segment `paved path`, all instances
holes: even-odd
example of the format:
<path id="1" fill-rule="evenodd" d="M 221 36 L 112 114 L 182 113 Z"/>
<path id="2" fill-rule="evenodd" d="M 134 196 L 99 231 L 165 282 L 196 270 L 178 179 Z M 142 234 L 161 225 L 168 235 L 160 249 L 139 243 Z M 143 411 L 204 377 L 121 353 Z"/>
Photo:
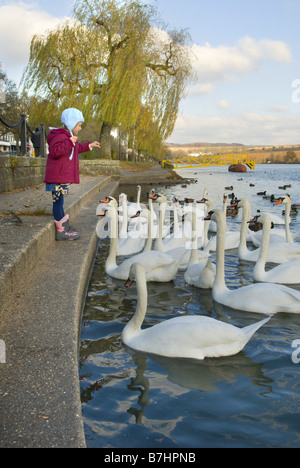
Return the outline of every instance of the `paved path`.
<path id="1" fill-rule="evenodd" d="M 78 367 L 78 341 L 82 310 L 98 243 L 96 232 L 96 208 L 100 199 L 116 191 L 120 183 L 134 184 L 147 183 L 152 184 L 169 183 L 170 172 L 158 165 L 142 173 L 121 170 L 119 181 L 107 177 L 95 177 L 81 176 L 81 185 L 71 185 L 70 193 L 65 199 L 65 207 L 71 218 L 71 223 L 81 234 L 80 240 L 70 242 L 55 242 L 51 195 L 45 192 L 45 184 L 23 190 L 0 194 L 0 359 L 6 362 L 0 362 L 0 447 L 33 448 L 80 448 L 86 446 L 81 409 Z"/>
<path id="2" fill-rule="evenodd" d="M 78 370 L 78 335 L 84 298 L 98 242 L 95 226 L 98 221 L 95 215 L 99 200 L 116 189 L 119 184 L 108 177 L 96 178 L 83 177 L 81 185 L 71 187 L 70 194 L 66 198 L 66 211 L 70 213 L 72 224 L 81 232 L 81 239 L 71 242 L 55 242 L 52 216 L 30 216 L 22 214 L 30 207 L 32 211 L 39 206 L 47 209 L 51 207 L 51 196 L 44 193 L 44 185 L 31 189 L 0 195 L 0 212 L 5 214 L 0 219 L 0 239 L 1 244 L 0 259 L 0 338 L 5 344 L 6 356 L 5 363 L 0 363 L 0 447 L 20 447 L 24 448 L 47 447 L 86 447 L 81 411 Z M 21 221 L 7 214 L 8 209 L 16 212 Z"/>

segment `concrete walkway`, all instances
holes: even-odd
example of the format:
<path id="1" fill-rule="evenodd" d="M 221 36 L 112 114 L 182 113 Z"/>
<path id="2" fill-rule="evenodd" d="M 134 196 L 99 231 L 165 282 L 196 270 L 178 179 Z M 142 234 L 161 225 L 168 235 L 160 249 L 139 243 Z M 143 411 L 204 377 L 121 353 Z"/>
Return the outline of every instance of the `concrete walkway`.
<path id="1" fill-rule="evenodd" d="M 0 356 L 5 363 L 0 362 L 0 447 L 44 448 L 49 447 L 71 448 L 86 446 L 81 411 L 78 369 L 78 338 L 83 304 L 98 242 L 95 226 L 98 220 L 95 214 L 100 199 L 116 190 L 118 183 L 109 177 L 81 177 L 81 184 L 72 186 L 69 194 L 65 199 L 65 207 L 71 218 L 71 223 L 81 234 L 81 239 L 71 242 L 55 242 L 54 237 L 54 224 L 51 215 L 51 194 L 45 192 L 44 184 L 35 188 L 0 195 L 0 341 Z M 37 209 L 44 215 L 37 216 Z M 3 347 L 6 351 L 3 359 Z M 17 217 L 9 212 L 15 212 Z"/>
<path id="2" fill-rule="evenodd" d="M 80 240 L 70 242 L 56 242 L 53 222 L 51 194 L 46 192 L 44 184 L 24 190 L 0 194 L 0 448 L 77 448 L 86 447 L 81 409 L 78 364 L 78 353 L 79 331 L 86 292 L 98 245 L 96 208 L 100 199 L 115 192 L 120 183 L 135 184 L 146 183 L 155 184 L 171 182 L 169 171 L 157 165 L 145 172 L 121 171 L 119 180 L 113 180 L 109 177 L 95 177 L 81 176 L 81 184 L 71 186 L 69 195 L 65 196 L 65 211 L 70 214 L 71 223 L 81 234 Z"/>

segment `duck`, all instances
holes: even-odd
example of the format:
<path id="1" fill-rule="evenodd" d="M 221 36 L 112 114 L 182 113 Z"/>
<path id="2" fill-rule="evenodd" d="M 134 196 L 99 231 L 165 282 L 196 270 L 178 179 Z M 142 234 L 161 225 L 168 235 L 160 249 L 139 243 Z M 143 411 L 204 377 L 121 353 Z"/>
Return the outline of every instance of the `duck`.
<path id="1" fill-rule="evenodd" d="M 228 207 L 227 203 L 228 201 L 228 196 L 226 195 L 224 195 L 223 199 L 223 203 L 227 204 L 226 205 L 226 216 L 236 216 L 238 213 L 238 200 L 235 198 L 231 198 L 231 203 Z"/>
<path id="2" fill-rule="evenodd" d="M 246 243 L 247 237 L 247 224 L 251 217 L 251 210 L 250 203 L 248 199 L 243 199 L 239 201 L 239 207 L 243 210 L 241 226 L 240 231 L 240 242 L 238 248 L 238 256 L 240 260 L 256 262 L 258 258 L 260 250 L 260 246 L 254 250 L 249 250 Z M 270 243 L 267 255 L 266 262 L 276 263 L 280 264 L 288 261 L 293 260 L 300 258 L 300 244 L 292 243 L 294 244 L 288 243 L 279 242 L 273 241 L 275 242 Z"/>
<path id="3" fill-rule="evenodd" d="M 290 211 L 290 215 L 295 216 L 298 214 L 298 209 L 293 205 L 292 204 Z M 284 210 L 282 210 L 282 215 L 284 216 L 286 211 Z"/>
<path id="4" fill-rule="evenodd" d="M 195 213 L 192 213 L 192 224 L 193 232 L 192 245 L 192 249 L 189 262 L 186 270 L 184 273 L 184 279 L 186 283 L 202 289 L 210 289 L 212 288 L 216 272 L 215 264 L 212 263 L 209 258 L 202 259 L 202 261 L 199 261 L 197 249 L 196 222 L 196 217 Z"/>
<path id="5" fill-rule="evenodd" d="M 197 315 L 189 315 L 172 318 L 143 329 L 141 328 L 147 311 L 147 284 L 144 266 L 138 263 L 133 263 L 130 269 L 129 277 L 125 284 L 127 288 L 135 279 L 137 290 L 137 304 L 133 317 L 124 327 L 122 333 L 122 340 L 125 345 L 136 351 L 172 358 L 185 358 L 201 360 L 208 358 L 215 358 L 237 354 L 242 350 L 257 330 L 267 323 L 270 317 L 245 327 L 240 328 L 207 316 Z"/>
<path id="6" fill-rule="evenodd" d="M 185 254 L 185 248 L 177 249 L 173 256 L 172 255 L 173 251 L 168 253 L 150 250 L 136 254 L 124 260 L 121 264 L 117 265 L 116 261 L 118 242 L 118 220 L 117 211 L 114 206 L 109 206 L 98 214 L 103 219 L 107 218 L 110 223 L 110 241 L 109 254 L 105 263 L 105 272 L 110 276 L 117 279 L 124 280 L 128 279 L 129 270 L 132 263 L 138 261 L 144 265 L 148 282 L 149 281 L 168 282 L 174 279 L 179 267 L 182 258 Z"/>
<path id="7" fill-rule="evenodd" d="M 268 271 L 265 271 L 265 266 L 267 254 L 269 246 L 269 242 L 271 227 L 271 221 L 268 214 L 263 213 L 260 215 L 254 217 L 254 221 L 257 221 L 261 223 L 263 227 L 263 233 L 261 247 L 259 255 L 253 270 L 253 277 L 255 281 L 267 282 L 285 284 L 300 284 L 300 260 L 294 260 L 280 264 Z"/>
<path id="8" fill-rule="evenodd" d="M 263 197 L 263 199 L 267 199 L 271 201 L 271 202 L 276 201 L 275 195 L 273 194 L 271 195 L 263 195 L 262 199 Z"/>
<path id="9" fill-rule="evenodd" d="M 259 191 L 261 192 L 257 192 L 257 195 L 263 196 L 261 195 L 266 195 L 266 191 Z"/>
<path id="10" fill-rule="evenodd" d="M 207 215 L 218 223 L 217 238 L 216 267 L 216 275 L 212 290 L 212 297 L 218 303 L 224 306 L 242 311 L 272 315 L 280 312 L 291 313 L 300 313 L 300 292 L 285 285 L 264 282 L 251 284 L 234 289 L 230 289 L 226 286 L 224 273 L 225 263 L 225 252 L 224 248 L 225 234 L 225 220 L 224 213 L 219 210 L 214 210 Z"/>

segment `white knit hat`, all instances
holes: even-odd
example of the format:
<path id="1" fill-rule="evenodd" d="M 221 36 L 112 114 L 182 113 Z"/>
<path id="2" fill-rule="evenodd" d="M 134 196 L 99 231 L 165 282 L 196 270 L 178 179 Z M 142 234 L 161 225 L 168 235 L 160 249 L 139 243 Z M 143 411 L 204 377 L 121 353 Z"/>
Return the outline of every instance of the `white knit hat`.
<path id="1" fill-rule="evenodd" d="M 82 112 L 75 108 L 68 108 L 63 111 L 62 114 L 61 118 L 61 122 L 67 127 L 73 137 L 72 129 L 73 130 L 76 125 L 80 122 L 84 122 L 84 118 Z M 74 148 L 73 147 L 69 159 L 72 160 L 74 152 Z"/>
<path id="2" fill-rule="evenodd" d="M 71 133 L 74 128 L 79 122 L 84 122 L 84 118 L 83 115 L 81 111 L 75 108 L 69 108 L 67 109 L 66 109 L 62 112 L 61 121 L 68 129 Z"/>

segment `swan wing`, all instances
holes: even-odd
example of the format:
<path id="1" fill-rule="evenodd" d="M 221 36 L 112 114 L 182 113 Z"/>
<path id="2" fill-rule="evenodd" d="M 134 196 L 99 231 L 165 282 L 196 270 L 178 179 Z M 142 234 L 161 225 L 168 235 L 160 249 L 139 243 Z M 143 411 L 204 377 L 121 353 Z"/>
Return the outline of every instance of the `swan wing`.
<path id="1" fill-rule="evenodd" d="M 216 301 L 226 306 L 233 308 L 250 312 L 263 313 L 268 315 L 280 312 L 300 313 L 300 291 L 295 290 L 286 286 L 272 283 L 259 283 L 249 285 L 233 290 L 228 289 L 219 293 L 213 290 L 213 296 Z"/>
<path id="2" fill-rule="evenodd" d="M 139 263 L 143 265 L 145 269 L 146 276 L 148 281 L 170 281 L 174 276 L 178 268 L 178 266 L 172 257 L 167 254 L 163 252 L 155 251 L 148 251 L 146 252 L 142 252 L 131 257 L 125 260 L 112 271 L 108 272 L 112 276 L 118 279 L 126 280 L 128 277 L 131 265 L 134 263 Z"/>
<path id="3" fill-rule="evenodd" d="M 151 327 L 140 331 L 131 341 L 130 346 L 145 352 L 172 357 L 180 357 L 200 359 L 207 357 L 214 357 L 225 356 L 235 354 L 241 350 L 250 337 L 245 338 L 245 334 L 242 329 L 206 316 L 186 316 L 167 320 Z"/>
<path id="4" fill-rule="evenodd" d="M 213 285 L 216 273 L 216 269 L 215 265 L 210 262 L 208 259 L 206 263 L 197 263 L 189 266 L 184 274 L 184 278 L 187 283 L 200 288 L 205 289 L 209 289 L 213 287 Z"/>
<path id="5" fill-rule="evenodd" d="M 254 267 L 253 274 L 254 279 L 258 281 L 271 282 L 282 284 L 300 284 L 300 260 L 293 260 L 295 261 L 286 262 L 278 265 L 272 269 L 268 271 L 256 272 Z"/>

